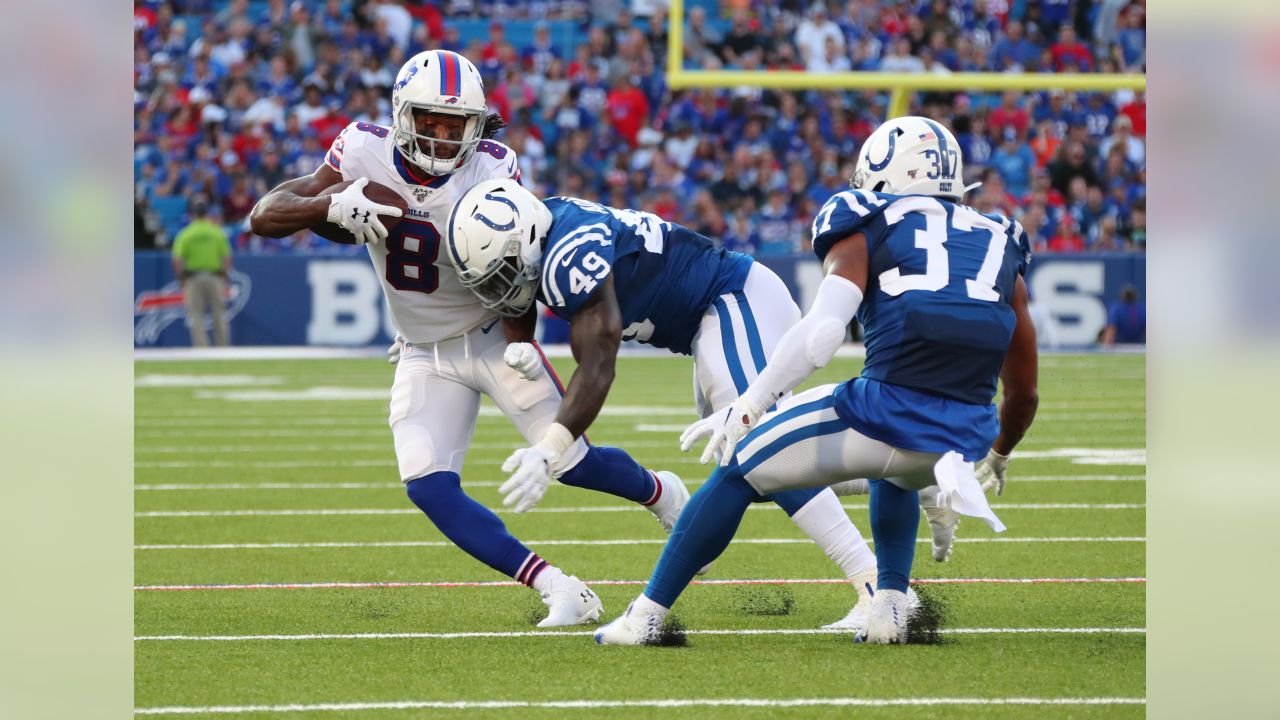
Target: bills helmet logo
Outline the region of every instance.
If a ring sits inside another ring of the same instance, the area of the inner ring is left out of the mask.
[[[454,97],[448,97],[444,102],[444,104],[458,104],[458,97]]]
[[[395,90],[402,90],[416,75],[418,71],[418,65],[416,64],[410,65],[405,73],[395,84]]]

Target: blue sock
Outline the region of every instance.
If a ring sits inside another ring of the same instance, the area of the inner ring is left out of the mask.
[[[638,463],[623,450],[611,447],[601,447],[592,445],[579,463],[558,479],[563,484],[606,493],[639,503],[647,503],[654,499],[657,483],[652,473]]]
[[[451,472],[437,472],[409,481],[406,486],[408,496],[446,537],[465,552],[496,570],[531,586],[533,579],[548,564],[509,533],[497,515],[465,494],[461,488],[459,474]]]
[[[870,521],[879,571],[877,589],[890,589],[906,592],[913,562],[920,513],[918,493],[902,489],[886,480],[874,479],[869,481],[870,491]]]
[[[807,488],[777,492],[764,497],[763,499],[774,502],[782,508],[791,517],[825,489],[825,487],[818,488]]]
[[[714,560],[724,551],[735,533],[748,506],[761,496],[744,480],[736,461],[727,468],[717,468],[707,481],[691,498],[681,514],[654,570],[644,594],[658,604],[670,608],[701,567]]]

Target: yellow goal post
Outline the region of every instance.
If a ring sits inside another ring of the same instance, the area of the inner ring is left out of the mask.
[[[1070,91],[1111,91],[1123,89],[1146,90],[1146,74],[1047,73],[955,73],[944,75],[929,73],[890,73],[868,72],[814,73],[795,71],[724,71],[684,70],[683,65],[683,0],[671,0],[669,13],[666,81],[671,90],[698,87],[719,88],[749,86],[796,90],[890,90],[891,94],[886,119],[901,116],[907,112],[912,92],[921,90],[958,92],[968,90],[999,91],[1060,89]]]

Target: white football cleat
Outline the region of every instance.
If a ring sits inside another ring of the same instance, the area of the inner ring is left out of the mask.
[[[844,618],[821,627],[825,630],[838,630],[849,631],[857,635],[863,633],[867,627],[874,594],[874,585],[876,581],[876,573],[872,572],[859,578],[858,590],[859,600]],[[909,588],[907,593],[908,601],[908,612],[914,612],[920,605],[920,599],[913,589]]]
[[[665,531],[670,534],[682,510],[689,500],[690,494],[681,479],[673,473],[668,471],[659,471],[654,473],[662,489],[661,494],[657,502],[647,508],[657,519],[662,525]]]
[[[657,471],[655,475],[662,487],[662,493],[657,502],[646,508],[653,513],[662,525],[666,533],[670,534],[690,496],[689,491],[681,479],[676,474],[669,471]],[[713,563],[708,563],[697,571],[697,575],[705,575],[710,569]]]
[[[600,627],[593,636],[596,643],[602,645],[629,645],[633,646],[657,644],[663,619],[657,614],[633,615],[634,601],[622,616]]]
[[[934,560],[938,562],[946,562],[950,556],[960,518],[959,513],[947,507],[942,507],[938,505],[939,488],[935,485],[920,491],[920,502],[930,526],[932,537],[932,552]]]
[[[541,628],[558,627],[576,625],[599,620],[603,611],[602,603],[596,594],[584,583],[575,576],[566,575],[553,580],[551,590],[542,594],[542,600],[549,608],[548,616],[536,625]]]
[[[906,642],[907,626],[911,611],[907,593],[889,589],[881,589],[876,592],[871,604],[866,631],[857,637],[857,641],[875,644],[901,644]]]

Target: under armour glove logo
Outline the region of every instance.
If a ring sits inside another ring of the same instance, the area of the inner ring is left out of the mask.
[[[354,220],[360,220],[365,223],[369,223],[369,218],[371,213],[367,210],[363,212],[363,217],[361,217],[361,211],[358,209],[353,209],[351,218]]]

